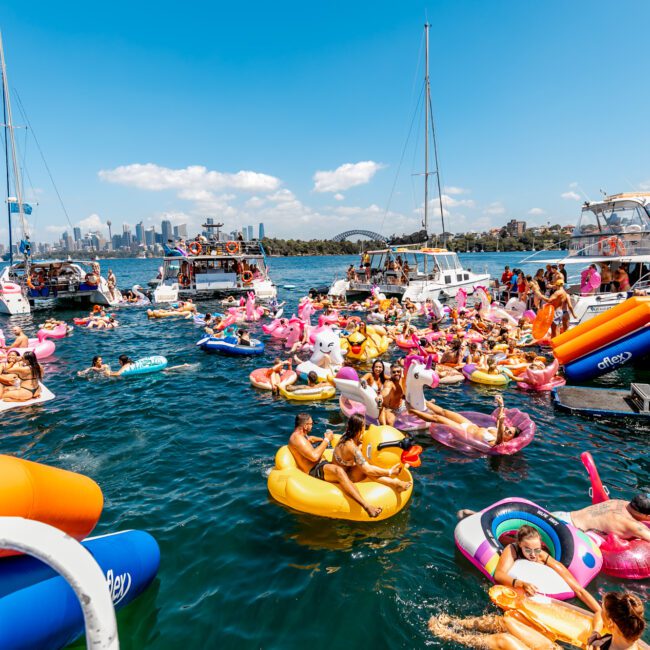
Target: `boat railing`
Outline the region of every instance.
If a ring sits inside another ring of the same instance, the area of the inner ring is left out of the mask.
[[[569,249],[569,255],[582,257],[597,256],[617,257],[635,255],[650,255],[650,233],[640,232],[601,233],[576,237],[572,239]]]

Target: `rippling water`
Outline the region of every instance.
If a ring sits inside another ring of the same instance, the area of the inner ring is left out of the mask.
[[[512,389],[505,392],[506,404],[527,410],[538,424],[538,437],[516,457],[468,459],[423,436],[423,465],[414,471],[416,484],[410,506],[389,521],[361,525],[301,515],[271,501],[265,485],[276,449],[287,441],[297,407],[251,388],[247,376],[260,360],[206,355],[195,346],[200,331],[189,321],[148,321],[143,310],[119,309],[120,329],[106,333],[76,329],[73,336],[57,343],[56,356],[46,364],[46,383],[58,399],[42,406],[7,413],[0,434],[0,451],[90,475],[102,488],[106,503],[96,534],[136,527],[153,533],[162,548],[159,578],[147,592],[118,616],[123,649],[198,647],[231,648],[409,648],[440,645],[427,633],[426,622],[432,613],[477,614],[487,610],[486,581],[454,548],[455,511],[463,507],[478,509],[507,496],[523,496],[551,509],[571,509],[588,504],[588,480],[578,454],[590,450],[614,496],[631,495],[638,487],[648,488],[648,432],[623,422],[591,421],[554,413],[547,395],[529,396]],[[352,257],[271,259],[272,274],[291,309],[308,288],[329,282]],[[125,380],[81,379],[75,376],[98,353],[114,366],[122,352],[135,358],[155,353],[167,356],[171,365],[190,364],[190,368]],[[437,401],[454,409],[492,410],[494,389],[470,384],[436,390]],[[119,260],[101,263],[115,270],[121,287],[145,282],[155,274],[159,260]],[[468,267],[500,273],[504,264],[519,261],[513,254],[462,255]],[[317,432],[329,425],[340,431],[343,422],[335,401],[310,408]],[[591,585],[592,592],[622,587],[622,583],[601,575]],[[32,333],[48,313],[14,319]],[[633,373],[626,371],[606,377],[605,383],[629,384]],[[649,585],[629,582],[625,585],[647,599]],[[14,321],[0,316],[0,326],[6,330]],[[68,321],[82,312],[57,312]],[[297,284],[297,290],[283,290],[285,284]]]

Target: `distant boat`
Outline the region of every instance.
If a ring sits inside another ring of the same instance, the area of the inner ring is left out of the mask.
[[[283,288],[291,290],[296,288],[296,285],[290,284],[285,284],[287,285],[283,285]]]

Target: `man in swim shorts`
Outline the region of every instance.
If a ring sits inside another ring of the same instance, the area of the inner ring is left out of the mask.
[[[540,295],[541,300],[554,306],[555,312],[554,318],[551,327],[551,336],[554,337],[562,333],[568,329],[570,317],[576,318],[571,299],[564,286],[564,279],[560,277],[555,280],[555,290],[549,298]]]

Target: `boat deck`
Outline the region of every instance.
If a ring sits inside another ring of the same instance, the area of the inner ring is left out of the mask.
[[[599,416],[629,417],[650,419],[650,412],[641,412],[634,403],[629,390],[622,390],[573,386],[561,386],[553,390],[553,403],[559,409],[573,414]]]

